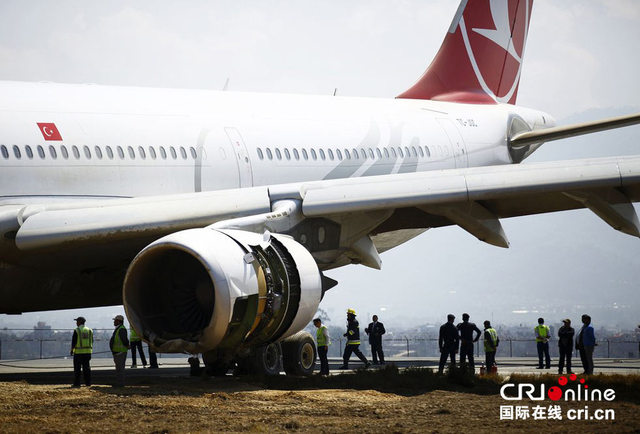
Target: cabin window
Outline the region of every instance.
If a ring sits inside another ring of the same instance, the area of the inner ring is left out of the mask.
[[[38,146],[37,149],[38,154],[41,159],[45,159],[45,152],[43,147],[42,146]]]
[[[139,154],[142,159],[146,159],[146,154],[144,148],[141,146],[138,147]]]
[[[320,158],[323,160],[325,160],[325,153],[323,149],[319,149]]]
[[[283,159],[282,158],[282,154],[279,148],[275,148],[275,150],[276,158],[279,160]]]
[[[376,148],[376,152],[377,156],[378,159],[382,159],[382,154],[380,149],[378,148]]]
[[[401,147],[399,147],[397,148],[398,152],[398,155],[402,158],[404,157],[404,153]]]
[[[25,145],[25,151],[27,155],[28,158],[31,159],[33,158],[33,153],[31,148],[28,144],[26,147]]]
[[[167,158],[167,154],[165,148],[162,146],[160,146],[160,154],[162,159],[166,159]]]
[[[98,159],[102,159],[103,158],[103,154],[101,148],[99,146],[95,146],[94,149],[94,151]]]
[[[182,157],[182,158],[186,160],[187,159],[187,155],[186,151],[184,147],[180,147],[180,153]]]
[[[128,146],[128,152],[129,156],[132,160],[135,159],[135,152],[132,146]]]
[[[346,159],[350,160],[351,158],[350,151],[347,149],[345,149],[345,155]]]
[[[370,148],[369,147],[368,151],[370,158],[372,159],[376,158],[374,156],[374,153],[372,149]]]
[[[291,159],[291,155],[288,149],[289,148],[284,148],[284,153],[287,160],[290,160]]]
[[[366,150],[363,148],[361,148],[360,151],[360,153],[363,159],[366,159],[367,157]]]
[[[355,159],[359,159],[359,155],[357,149],[354,148],[353,151],[353,158]]]
[[[3,158],[8,159],[9,157],[9,153],[5,145],[1,145],[0,147],[0,151],[2,154]]]
[[[385,147],[383,151],[384,152],[384,156],[385,158],[389,158],[389,152],[388,148]]]
[[[271,150],[270,148],[266,148],[266,153],[269,160],[272,160],[273,159],[273,155]]]
[[[304,159],[304,160],[308,160],[308,154],[306,149],[304,148],[302,148],[302,155]]]
[[[256,149],[257,153],[259,159],[262,160],[264,159],[264,155],[261,149],[261,148],[257,147],[259,148]]]
[[[315,149],[311,148],[310,151],[311,155],[313,160],[317,160],[317,155]]]
[[[149,154],[154,161],[157,157],[156,151],[154,147],[153,146],[149,146],[148,149]]]
[[[419,153],[420,157],[424,157],[424,152],[422,148],[422,147],[419,146],[417,149]]]
[[[21,152],[18,146],[14,145],[13,148],[15,157],[18,159],[22,158],[21,157]]]
[[[392,147],[390,149],[391,154],[394,159],[397,158],[397,154],[395,149],[396,148]]]
[[[65,145],[62,145],[61,148],[61,152],[64,159],[68,159],[69,155],[68,151]]]
[[[295,159],[298,160],[299,160],[300,155],[297,149],[295,148],[293,148],[293,154]]]
[[[197,153],[195,149],[196,148],[190,147],[190,151],[191,155],[194,160],[197,159]],[[156,156],[152,157],[155,158],[155,157]]]
[[[330,149],[329,148],[327,152],[330,160],[334,160],[334,155],[332,150]]]
[[[173,159],[177,159],[177,154],[176,150],[172,145],[170,148],[170,152],[171,156]],[[221,147],[221,149],[223,153],[223,159],[226,159],[226,154],[224,154],[224,151]]]
[[[106,147],[106,152],[109,159],[113,159],[114,155],[111,147],[109,146]]]
[[[336,153],[338,160],[342,160],[343,158],[342,153],[340,149],[338,149],[337,148]]]
[[[431,153],[429,148],[426,144],[424,147],[426,156],[429,157],[431,156]]]
[[[53,159],[57,159],[57,153],[55,147],[51,145],[50,147],[49,145],[49,152],[51,156]]]

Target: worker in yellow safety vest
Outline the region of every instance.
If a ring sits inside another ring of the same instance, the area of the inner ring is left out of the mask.
[[[348,364],[351,354],[355,353],[358,358],[363,362],[366,369],[371,365],[359,349],[360,341],[359,323],[356,319],[356,314],[354,309],[347,309],[347,331],[343,336],[347,338],[347,341],[343,355],[343,365],[338,369],[348,369]]]
[[[329,369],[327,353],[328,353],[328,347],[330,344],[330,339],[327,327],[323,325],[320,318],[315,318],[313,321],[314,326],[317,328],[316,333],[317,348],[321,366],[320,371],[320,375],[329,375]]]
[[[110,340],[110,348],[112,352],[116,370],[116,383],[113,385],[119,387],[124,387],[124,375],[127,353],[130,347],[126,329],[124,325],[124,318],[122,315],[118,315],[113,318],[115,329]]]
[[[85,325],[86,320],[83,316],[74,319],[77,326],[73,334],[70,354],[73,355],[74,375],[74,382],[72,387],[80,387],[81,376],[83,373],[85,386],[91,386],[91,373],[90,362],[92,353],[93,341],[93,330]]]
[[[145,355],[143,350],[142,341],[140,337],[132,327],[130,327],[130,345],[131,349],[132,363],[131,368],[137,368],[136,350],[138,350],[143,367],[146,367],[147,363]]]
[[[544,318],[538,318],[538,325],[534,329],[536,339],[539,362],[537,369],[544,369],[542,368],[550,369],[551,364],[551,360],[549,352],[549,345],[548,343],[551,335],[550,330],[548,326],[544,324]],[[545,365],[543,367],[543,354],[544,356]]]
[[[499,340],[496,330],[491,326],[490,321],[486,320],[484,322],[484,343],[485,357],[487,372],[491,372],[491,368],[495,365],[495,357]]]

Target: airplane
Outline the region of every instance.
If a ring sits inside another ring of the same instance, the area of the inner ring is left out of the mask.
[[[354,263],[380,269],[380,254],[422,234],[426,229],[457,225],[484,242],[504,248],[509,244],[501,225],[501,218],[586,208],[620,232],[640,237],[640,225],[632,203],[639,201],[640,156],[599,158],[519,165],[545,142],[640,123],[640,114],[559,127],[548,113],[515,105],[533,0],[462,0],[433,62],[414,85],[394,99],[247,93],[42,83],[0,82],[0,280],[0,314],[123,304],[130,324],[156,352],[201,353],[210,373],[223,374],[233,367],[243,372],[312,374],[316,355],[313,338],[302,330],[314,316],[325,292],[337,284],[323,272]]]

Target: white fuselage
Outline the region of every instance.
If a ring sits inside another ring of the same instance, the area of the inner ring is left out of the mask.
[[[418,100],[286,95],[37,83],[0,82],[0,200],[0,204],[42,201],[43,197],[59,199],[161,195],[326,179],[365,176],[512,163],[506,145],[508,120],[515,114],[525,119],[531,129],[551,126],[551,119],[542,113],[509,105],[472,105]],[[62,140],[46,140],[37,123],[55,123]]]

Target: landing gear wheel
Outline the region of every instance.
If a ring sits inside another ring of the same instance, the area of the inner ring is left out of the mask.
[[[282,350],[279,343],[272,343],[265,346],[261,346],[254,349],[254,353],[252,357],[252,372],[259,375],[274,376],[279,375],[281,368]]]
[[[289,375],[304,376],[311,376],[314,370],[317,351],[313,338],[307,331],[301,331],[282,341],[283,363],[285,372]]]

